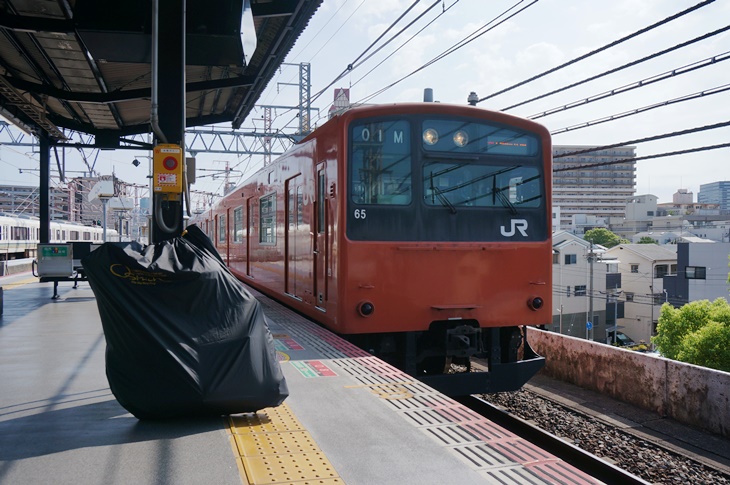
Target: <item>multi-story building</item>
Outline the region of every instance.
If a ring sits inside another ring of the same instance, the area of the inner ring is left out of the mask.
[[[698,202],[709,204],[719,204],[720,211],[726,211],[730,212],[730,181],[719,181],[700,185],[700,190],[698,194]]]
[[[607,221],[611,218],[624,217],[626,202],[634,195],[636,178],[635,147],[631,146],[592,150],[591,146],[553,146],[553,205],[560,208],[560,229],[576,231],[571,227],[574,215],[582,214],[593,216],[598,220]]]
[[[40,193],[38,187],[26,186],[0,185],[0,211],[5,213],[40,217]],[[68,220],[69,214],[69,193],[66,187],[61,188],[51,187],[50,192],[50,220]]]

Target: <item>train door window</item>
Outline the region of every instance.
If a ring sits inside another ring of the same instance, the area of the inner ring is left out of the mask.
[[[259,230],[259,241],[261,244],[272,245],[276,244],[275,222],[276,210],[276,194],[274,193],[260,198],[259,205]]]
[[[224,214],[220,214],[219,217],[219,243],[225,243],[226,239],[226,215]]]
[[[317,230],[320,234],[325,232],[325,225],[326,195],[326,182],[324,169],[318,172],[318,184],[317,207]]]
[[[233,214],[233,242],[243,242],[243,206],[238,206],[240,207],[235,208]]]
[[[412,195],[412,173],[410,135],[410,125],[404,120],[388,121],[369,121],[353,124],[351,128],[351,145],[350,170],[351,178],[350,183],[352,201],[357,204],[407,205],[411,203]]]

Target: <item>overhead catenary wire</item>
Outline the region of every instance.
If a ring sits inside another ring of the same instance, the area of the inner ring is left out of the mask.
[[[404,42],[395,49],[387,56],[381,60],[367,72],[356,81],[349,87],[353,87],[358,84],[389,59],[398,52],[431,25],[458,3],[461,0],[455,0],[447,7],[445,6],[439,14],[422,27]],[[322,118],[334,101],[327,104],[323,110],[321,110],[315,121],[316,121]],[[414,22],[410,22],[408,26],[404,27],[396,36],[400,34]],[[426,13],[425,12],[419,16],[419,19]]]
[[[678,136],[730,126],[730,121],[726,121],[710,125],[683,130],[657,135],[606,145],[569,152],[553,155],[553,158],[562,158],[614,148],[637,144],[650,141],[655,141],[661,139],[670,138]]]
[[[597,167],[638,161],[673,156],[690,153],[693,153],[730,147],[730,143],[725,143],[721,144],[711,145],[663,153],[638,157],[627,158],[605,162],[601,162],[578,165],[562,168],[554,168],[553,172],[571,171],[577,169]]]
[[[647,32],[710,4],[716,0],[706,0],[691,7],[644,28],[576,58],[511,86],[479,99],[476,103],[479,103],[505,93],[533,81],[583,60]]]
[[[613,96],[622,94],[631,90],[645,87],[657,82],[665,80],[703,68],[714,65],[726,60],[730,59],[730,51],[715,56],[656,75],[616,88],[579,100],[529,116],[528,118],[534,120],[560,112],[563,112],[576,107],[581,106]],[[503,109],[502,111],[506,111],[533,101],[538,100],[563,91],[611,73],[616,72],[616,70],[609,70],[597,76],[590,77],[578,82],[511,106]],[[730,30],[730,26],[726,26],[722,31]],[[653,55],[643,59],[653,58],[657,56]],[[621,67],[628,66],[628,64]]]
[[[671,105],[717,94],[730,90],[730,84],[726,84],[717,87],[676,98],[649,105],[635,109],[582,123],[551,131],[551,135],[555,135],[588,127],[642,113],[655,109]]]
[[[532,2],[506,17],[495,24],[491,25],[525,0],[521,0],[498,16],[491,20],[471,34],[444,51],[413,71],[379,90],[367,96],[359,101],[364,103],[390,89],[401,82],[449,55],[464,47],[478,38],[492,30],[535,4],[540,0],[533,0]],[[481,30],[486,30],[477,34]]]
[[[373,41],[369,46],[365,48],[361,54],[353,61],[332,81],[326,86],[316,93],[312,98],[312,102],[317,100],[324,92],[354,69],[360,59],[368,53],[378,42],[418,4],[420,0],[416,0]],[[441,0],[437,0],[427,9],[429,10],[441,2]],[[392,37],[383,47],[393,40]]]

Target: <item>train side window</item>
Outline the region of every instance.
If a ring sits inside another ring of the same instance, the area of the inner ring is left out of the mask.
[[[276,244],[275,222],[276,212],[276,194],[274,193],[260,198],[259,205],[259,218],[260,224],[259,241],[261,244],[272,245]]]
[[[233,242],[243,242],[243,206],[238,206],[240,207],[235,208],[233,214]]]
[[[225,243],[226,239],[226,215],[224,214],[220,214],[219,217],[219,243]]]

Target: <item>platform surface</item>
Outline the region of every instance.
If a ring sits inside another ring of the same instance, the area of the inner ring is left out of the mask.
[[[60,298],[52,301],[53,286],[26,275],[0,278],[5,301],[0,326],[0,484],[52,483],[57,484],[209,484],[274,483],[365,484],[596,483],[592,479],[424,385],[257,293],[264,306],[291,394],[281,407],[227,417],[165,421],[138,421],[117,403],[106,381],[104,359],[105,343],[96,302],[88,283],[58,285]]]

